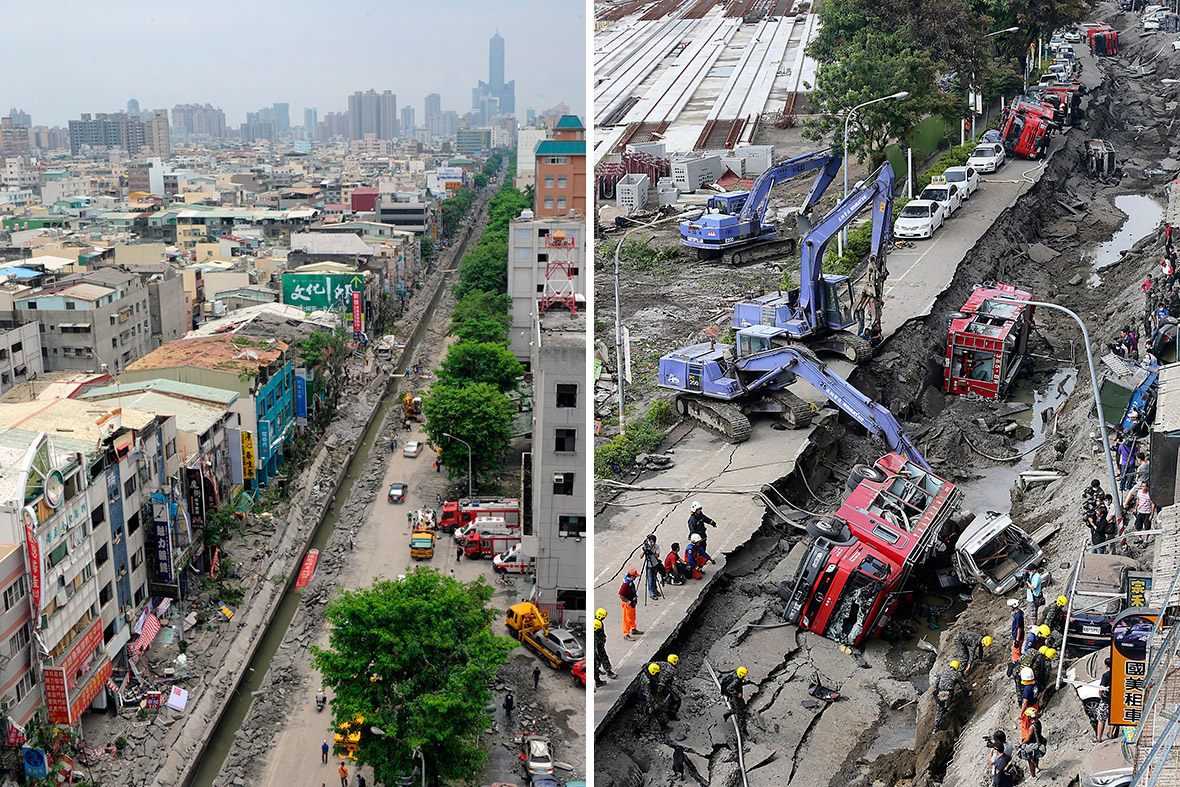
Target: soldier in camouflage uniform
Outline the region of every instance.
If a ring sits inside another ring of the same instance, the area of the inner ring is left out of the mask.
[[[952,661],[949,668],[939,673],[932,688],[936,705],[934,724],[934,731],[938,731],[944,714],[949,708],[957,688],[966,688],[966,684],[958,661]]]

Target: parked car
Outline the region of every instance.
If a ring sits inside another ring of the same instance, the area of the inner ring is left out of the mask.
[[[1080,43],[1083,39],[1081,32],[1074,28],[1073,30],[1067,31],[1064,35],[1065,40],[1070,43]]]
[[[419,441],[408,441],[404,447],[403,452],[403,456],[408,457],[417,457],[421,452],[423,447],[423,443]]]
[[[945,220],[945,212],[940,203],[930,200],[912,200],[903,207],[895,223],[893,233],[896,237],[903,238],[911,237],[918,238],[930,238],[936,229],[942,226]]]
[[[961,190],[964,201],[970,198],[979,187],[980,183],[978,171],[972,165],[948,167],[943,174],[947,182],[957,185]]]
[[[994,173],[1002,166],[1006,158],[1005,150],[1002,144],[998,142],[988,142],[976,146],[967,160],[967,166],[974,168],[978,173]]]
[[[1075,688],[1087,716],[1092,723],[1096,722],[1100,701],[1100,680],[1105,670],[1105,660],[1111,656],[1111,647],[1108,645],[1079,659],[1066,671],[1065,680]]]
[[[408,489],[408,485],[404,483],[393,483],[389,489],[388,494],[388,501],[391,503],[400,503],[404,502]]]
[[[1133,774],[1133,751],[1122,737],[1095,745],[1081,762],[1079,774],[1079,787],[1129,787]]]
[[[1110,644],[1113,620],[1126,606],[1127,572],[1139,569],[1138,563],[1131,558],[1119,555],[1091,554],[1087,552],[1074,570],[1065,588],[1072,588],[1071,615],[1068,626],[1068,645],[1086,651],[1096,650]]]
[[[555,627],[549,629],[544,643],[548,649],[557,654],[567,663],[573,663],[585,659],[585,654],[582,646],[570,631],[563,628]]]
[[[575,684],[579,684],[584,688],[586,685],[586,662],[584,659],[576,662],[571,666],[571,674]]]
[[[548,740],[541,737],[526,737],[523,742],[526,768],[528,775],[533,776],[552,775],[554,768]]]
[[[951,217],[962,205],[962,195],[958,186],[951,183],[933,183],[922,190],[919,198],[923,200],[933,200],[941,204],[947,218]]]

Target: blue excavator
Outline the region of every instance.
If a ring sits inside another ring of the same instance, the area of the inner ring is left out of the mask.
[[[681,244],[695,250],[700,260],[721,260],[735,266],[749,264],[766,258],[794,254],[797,238],[782,233],[776,225],[765,222],[771,190],[780,183],[815,170],[820,171],[798,213],[799,235],[804,235],[808,214],[839,172],[843,158],[826,150],[791,158],[762,172],[748,192],[731,192],[710,197],[706,204],[706,212],[697,220],[680,222]]]
[[[690,346],[664,356],[659,362],[659,386],[676,391],[675,407],[682,416],[691,418],[736,444],[749,439],[751,429],[749,416],[757,413],[775,416],[794,429],[808,425],[814,411],[811,405],[786,389],[801,376],[895,452],[929,470],[926,461],[890,411],[868,398],[840,376],[832,371],[809,349],[800,345],[779,345],[785,329],[757,325],[737,330],[735,345],[712,342]]]
[[[891,166],[886,162],[866,181],[859,184],[803,237],[800,270],[800,287],[771,293],[734,305],[733,328],[761,325],[782,329],[782,342],[805,343],[814,350],[834,352],[858,364],[871,355],[871,344],[859,336],[855,327],[879,324],[884,286],[887,277],[886,256],[891,234],[894,176]],[[822,260],[829,242],[865,208],[872,208],[871,249],[864,290],[854,302],[849,276],[823,273]]]

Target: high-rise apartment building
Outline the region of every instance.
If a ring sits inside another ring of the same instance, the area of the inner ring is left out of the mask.
[[[171,117],[173,130],[182,130],[188,134],[216,139],[224,139],[226,135],[226,125],[224,111],[205,102],[205,105],[195,104],[179,104],[173,107]]]
[[[578,216],[586,216],[586,194],[587,178],[585,128],[576,115],[565,115],[555,125],[554,138],[541,141],[535,146],[535,172],[536,200],[535,211],[537,216],[566,216],[571,210]]]
[[[17,156],[30,153],[31,148],[31,140],[29,126],[18,123],[11,117],[0,118],[0,157]]]
[[[140,105],[137,99],[132,98],[127,101],[127,114],[132,115],[138,114],[141,110],[140,109]]]
[[[78,155],[85,147],[97,151],[119,150],[134,154],[139,153],[145,144],[144,123],[138,116],[131,116],[124,112],[112,113],[82,114],[80,119],[69,121],[70,146],[72,155]]]
[[[441,103],[441,96],[436,93],[432,93],[425,96],[425,101],[423,125],[430,128],[438,116],[442,114]]]
[[[171,156],[170,139],[170,129],[167,109],[154,109],[150,116],[145,117],[142,122],[144,127],[144,141],[153,155],[166,159]]]
[[[363,140],[366,134],[373,134],[377,139],[390,140],[397,137],[397,96],[388,90],[380,94],[371,89],[364,92],[357,91],[348,98],[349,105],[348,116],[349,129],[348,136],[350,140]]]
[[[30,128],[32,127],[31,116],[22,109],[18,109],[14,107],[10,111],[8,116],[10,117],[15,125],[23,125]]]
[[[290,130],[290,126],[289,103],[284,102],[282,103],[273,103],[272,108],[277,132],[282,133]]]
[[[407,136],[411,134],[415,126],[414,108],[411,106],[404,106],[401,111],[401,122],[399,130],[401,136]]]
[[[318,110],[314,107],[304,108],[304,126],[305,136],[309,138],[314,138],[317,132],[318,120]]]
[[[491,96],[499,101],[493,105],[501,114],[515,114],[515,80],[504,82],[505,41],[497,32],[490,41],[489,60],[489,82],[480,81],[472,92],[472,108],[483,111],[489,106],[486,97]],[[482,122],[487,122],[491,119],[485,115],[481,118]]]

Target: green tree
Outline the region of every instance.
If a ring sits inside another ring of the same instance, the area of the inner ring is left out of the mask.
[[[461,188],[453,195],[442,201],[440,212],[443,225],[443,234],[448,237],[453,236],[463,217],[468,211],[474,199],[474,192],[466,188]]]
[[[488,176],[481,173],[477,173],[472,179],[475,186],[481,189],[487,185],[488,181]]]
[[[473,383],[489,383],[506,393],[516,388],[519,379],[524,373],[524,368],[507,348],[501,344],[459,341],[451,345],[439,367],[439,378],[450,385],[467,385]]]
[[[459,300],[452,311],[452,319],[449,332],[462,340],[506,344],[510,319],[508,313],[510,298],[506,293],[497,293],[482,291],[473,291]]]
[[[889,100],[860,109],[850,129],[849,151],[870,160],[870,168],[883,162],[885,149],[893,140],[906,138],[918,123],[928,115],[950,110],[955,98],[932,89],[935,68],[929,54],[915,47],[897,33],[870,28],[862,28],[852,33],[851,38],[842,43],[841,58],[820,64],[811,101],[817,115],[805,122],[804,135],[813,140],[825,140],[836,150],[842,149],[845,114],[848,109],[862,102],[900,91],[909,91],[909,98]]]
[[[396,784],[401,775],[413,769],[415,748],[424,753],[432,783],[474,783],[488,754],[479,737],[490,721],[484,710],[491,700],[489,687],[516,642],[491,632],[496,615],[488,606],[494,589],[482,581],[461,583],[421,566],[397,581],[380,578],[370,587],[341,593],[324,613],[332,626],[328,648],[313,647],[313,664],[321,672],[323,684],[333,689],[332,711],[334,728],[363,716],[356,763],[373,769],[376,784]]]
[[[429,265],[432,261],[434,257],[434,244],[426,235],[420,236],[420,253],[422,261],[424,265]]]
[[[500,453],[508,447],[512,434],[512,422],[516,409],[512,402],[494,385],[482,382],[459,386],[439,381],[432,385],[423,398],[423,406],[426,417],[424,428],[432,445],[439,447],[440,454],[451,478],[462,478],[466,476],[468,452],[464,445],[445,436],[451,434],[471,444],[471,464],[473,476],[477,477],[496,470],[500,464]]]

